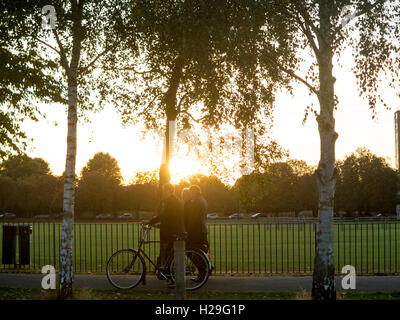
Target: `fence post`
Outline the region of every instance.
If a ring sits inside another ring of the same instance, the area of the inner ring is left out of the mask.
[[[180,239],[175,241],[174,242],[174,265],[175,271],[174,269],[175,277],[175,296],[176,300],[186,300],[185,273],[185,240]]]
[[[56,238],[55,229],[55,223],[53,223],[53,262],[55,270],[57,268],[56,261],[56,245],[55,236]]]

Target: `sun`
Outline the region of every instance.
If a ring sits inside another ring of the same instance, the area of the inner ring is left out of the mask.
[[[198,161],[191,159],[187,157],[186,158],[182,157],[176,157],[171,160],[170,166],[171,178],[171,184],[178,184],[181,180],[198,173],[208,175],[208,171],[205,165]]]

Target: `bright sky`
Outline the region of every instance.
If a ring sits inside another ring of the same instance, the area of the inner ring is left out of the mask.
[[[351,63],[344,63],[343,68],[335,67],[334,73],[337,79],[335,86],[336,93],[340,101],[338,110],[335,114],[336,122],[336,130],[339,134],[336,146],[336,159],[343,159],[347,153],[354,152],[357,147],[367,147],[374,153],[387,159],[394,168],[395,149],[394,130],[394,111],[400,109],[400,99],[391,90],[386,90],[384,97],[392,110],[388,111],[382,107],[377,109],[378,118],[373,120],[367,102],[359,98],[355,83],[355,79],[350,70]],[[140,170],[150,170],[159,168],[162,155],[162,141],[148,137],[142,141],[141,128],[137,127],[122,128],[119,117],[111,106],[90,117],[91,122],[78,125],[77,173],[94,154],[99,151],[108,152],[117,159],[126,182],[132,177],[134,172]],[[309,96],[308,92],[302,84],[298,84],[293,97],[283,92],[278,94],[275,105],[273,137],[285,148],[289,150],[291,158],[302,159],[311,164],[317,164],[319,159],[319,136],[316,122],[314,117],[310,116],[305,125],[302,125],[305,107],[312,101],[316,102],[315,98]],[[50,163],[50,167],[55,174],[62,174],[65,166],[66,142],[66,119],[65,106],[55,105],[44,105],[43,110],[48,114],[48,121],[36,123],[25,121],[24,127],[29,136],[34,139],[30,156],[43,158]],[[178,157],[172,165],[172,172],[181,176],[192,173],[204,172],[199,163]],[[346,54],[343,61],[349,61],[350,54]]]

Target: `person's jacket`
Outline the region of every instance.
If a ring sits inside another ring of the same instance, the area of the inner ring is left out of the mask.
[[[190,233],[191,225],[192,205],[192,201],[188,200],[190,201],[186,201],[183,203],[184,215],[184,224],[186,232]]]
[[[185,225],[187,226],[188,238],[189,242],[203,242],[207,235],[208,230],[207,229],[206,219],[207,213],[207,208],[208,206],[206,200],[200,195],[187,204],[187,206],[185,209]]]
[[[178,198],[173,195],[164,200],[161,210],[157,216],[150,220],[150,224],[155,224],[160,223],[160,240],[174,241],[174,235],[181,234],[185,231],[183,213],[183,206],[181,202]]]

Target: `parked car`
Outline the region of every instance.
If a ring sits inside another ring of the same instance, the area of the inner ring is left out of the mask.
[[[111,217],[111,215],[106,213],[102,213],[98,215],[97,214],[96,219],[110,219]]]
[[[230,214],[229,219],[242,219],[244,218],[244,214],[239,213],[235,213],[231,215]]]
[[[132,219],[132,214],[130,213],[125,213],[119,216],[118,215],[118,219]]]
[[[39,219],[46,219],[50,217],[49,215],[37,215],[32,218]]]
[[[0,217],[0,218],[5,219],[14,219],[16,218],[16,214],[12,213],[3,213],[5,214],[1,214]]]
[[[263,213],[256,213],[250,216],[252,217],[250,218],[254,219],[264,217],[268,217]]]
[[[218,219],[219,217],[220,216],[216,213],[209,213],[211,214],[207,214],[207,219]]]

